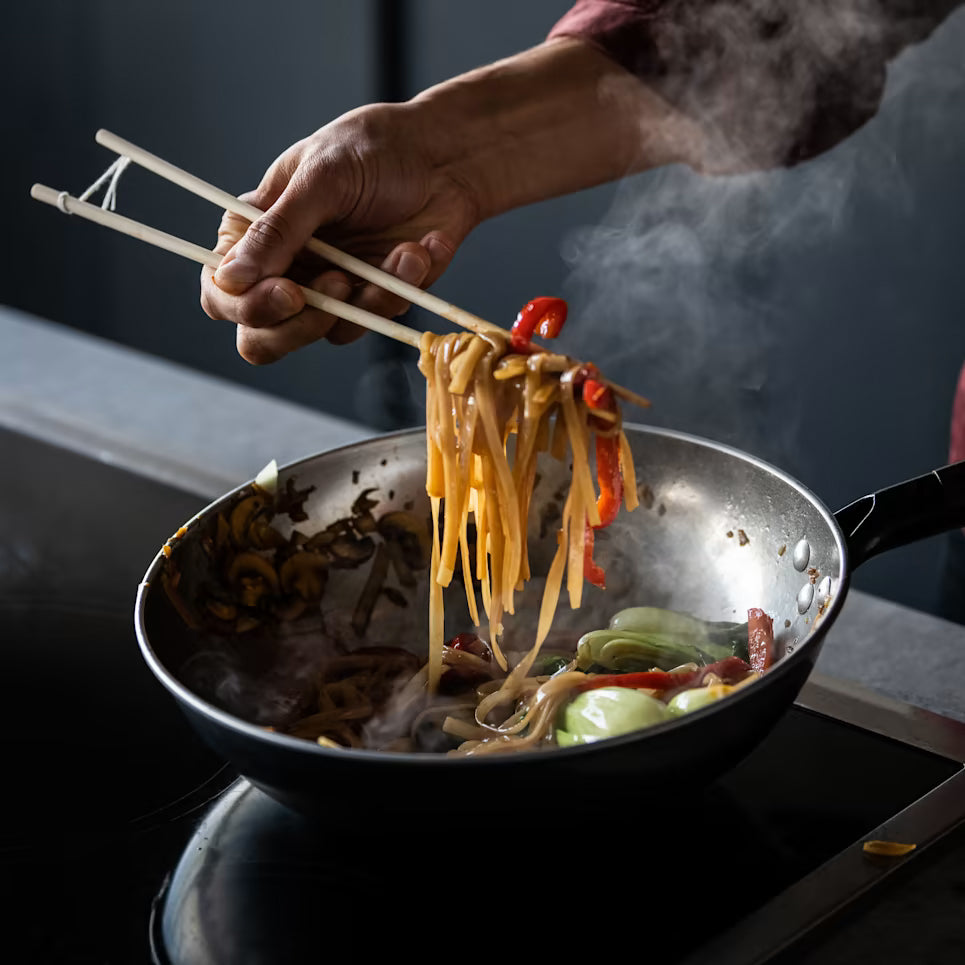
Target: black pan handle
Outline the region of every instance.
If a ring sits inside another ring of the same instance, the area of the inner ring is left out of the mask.
[[[882,552],[956,528],[965,526],[965,460],[862,497],[834,513],[848,546],[851,567],[855,568],[868,559]]]

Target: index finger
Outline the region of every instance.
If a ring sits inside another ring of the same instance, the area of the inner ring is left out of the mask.
[[[240,294],[258,281],[267,277],[284,275],[298,254],[319,226],[328,223],[337,214],[332,199],[336,192],[317,190],[317,184],[330,173],[321,162],[302,164],[294,171],[281,193],[256,220],[251,223],[216,272],[216,285],[229,294]]]

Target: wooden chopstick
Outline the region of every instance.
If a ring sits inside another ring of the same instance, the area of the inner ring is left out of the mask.
[[[479,334],[499,334],[509,338],[507,331],[418,287],[313,237],[307,242],[306,247],[338,267],[370,282],[464,328]],[[101,129],[95,135],[96,142],[115,152],[129,158],[146,169],[225,209],[229,210],[251,222],[263,215],[264,211],[201,179],[109,131]]]
[[[305,246],[335,265],[479,335],[498,335],[508,339],[510,332],[336,248],[316,238],[311,238]],[[34,185],[30,194],[36,199],[214,268],[220,264],[221,256],[210,250],[101,208],[43,185]],[[254,221],[265,212],[247,203],[105,129],[99,129],[95,137],[98,143],[195,194],[250,221]],[[308,304],[366,328],[416,347],[420,345],[421,333],[402,324],[329,297],[309,288],[300,286]],[[649,407],[649,400],[602,376],[601,380],[619,397],[641,407]]]
[[[510,332],[395,276],[313,237],[307,242],[306,247],[338,267],[403,298],[407,301],[479,335],[493,334],[509,339]],[[203,198],[250,221],[256,220],[264,211],[246,202],[105,129],[99,129],[94,137],[98,144],[129,158],[137,164]],[[602,381],[623,399],[644,408],[649,407],[650,400],[603,377]],[[357,322],[368,327],[372,327],[363,322]]]
[[[34,199],[61,209],[70,214],[74,214],[215,269],[220,265],[223,255],[77,198],[44,185],[34,183],[30,193]],[[300,286],[307,303],[317,308],[374,331],[418,348],[421,340],[421,333],[402,324],[340,301],[307,287]]]

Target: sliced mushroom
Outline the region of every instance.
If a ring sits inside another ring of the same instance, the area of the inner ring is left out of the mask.
[[[229,567],[227,575],[230,582],[236,584],[244,577],[261,577],[273,591],[277,591],[279,587],[279,581],[277,573],[269,561],[252,550],[236,554]]]
[[[406,561],[404,551],[400,543],[393,541],[383,543],[387,551],[393,569],[400,584],[406,587],[414,587],[417,581],[412,569]]]
[[[252,551],[238,553],[230,563],[227,574],[228,581],[235,587],[238,601],[245,607],[253,607],[258,605],[266,593],[277,594],[279,587],[278,576],[270,563],[263,557]]]
[[[371,511],[377,506],[378,501],[370,498],[369,493],[376,492],[376,487],[364,489],[353,503],[351,509],[353,526],[360,535],[365,535],[375,531],[377,525]]]
[[[217,516],[215,538],[215,548],[220,550],[227,546],[231,533],[230,526],[223,513],[219,512]]]
[[[402,592],[393,587],[382,587],[382,594],[395,605],[404,608],[408,606],[408,600]]]
[[[218,619],[224,621],[229,622],[235,620],[238,614],[236,605],[226,603],[213,599],[209,599],[205,605],[207,610]]]
[[[258,492],[248,496],[241,500],[233,509],[230,516],[230,526],[231,534],[236,546],[243,547],[248,546],[248,530],[255,517],[269,506],[269,500],[266,494]]]
[[[303,545],[305,549],[314,550],[323,548],[329,546],[336,538],[338,534],[330,529],[326,529],[304,539]]]
[[[276,510],[278,514],[288,515],[292,522],[296,523],[308,520],[308,514],[303,507],[308,497],[314,490],[316,486],[310,486],[300,490],[296,488],[294,478],[287,477],[284,488],[276,495]]]
[[[356,633],[361,637],[365,634],[376,602],[388,572],[389,560],[384,543],[377,550],[365,585],[361,593],[352,616],[351,624]]]
[[[341,568],[356,567],[368,560],[375,551],[375,543],[370,537],[364,537],[356,539],[344,535],[336,538],[328,548],[333,556],[333,565]]]
[[[328,559],[318,554],[302,550],[292,555],[282,564],[279,575],[282,589],[287,593],[296,592],[304,601],[314,601],[321,598],[327,581]]]
[[[250,545],[258,549],[276,549],[286,545],[287,541],[284,536],[270,525],[270,519],[266,513],[262,513],[255,516],[250,525],[248,531]]]
[[[395,511],[384,514],[379,520],[378,525],[379,532],[387,542],[394,542],[402,548],[402,560],[412,569],[421,570],[428,566],[431,554],[431,535],[427,521],[413,513],[402,511]]]

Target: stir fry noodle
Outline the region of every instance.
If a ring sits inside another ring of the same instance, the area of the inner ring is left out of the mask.
[[[427,383],[427,490],[432,506],[433,547],[430,580],[428,689],[436,692],[443,667],[443,594],[461,565],[470,615],[478,625],[476,586],[489,622],[490,643],[497,663],[505,671],[508,666],[500,645],[505,615],[514,613],[514,595],[531,576],[527,545],[529,507],[540,452],[549,452],[558,459],[572,458],[572,481],[564,503],[557,550],[548,573],[532,648],[479,713],[519,689],[529,672],[549,631],[564,581],[571,607],[580,607],[584,576],[603,586],[603,573],[592,560],[592,530],[613,520],[625,493],[628,509],[635,506],[636,489],[632,462],[613,397],[588,397],[586,386],[599,385],[595,371],[553,353],[509,354],[503,338],[463,334],[438,336],[427,333],[422,340],[419,366]],[[594,488],[589,459],[595,443],[601,490],[599,498]],[[474,545],[470,542],[470,515],[475,535]]]

